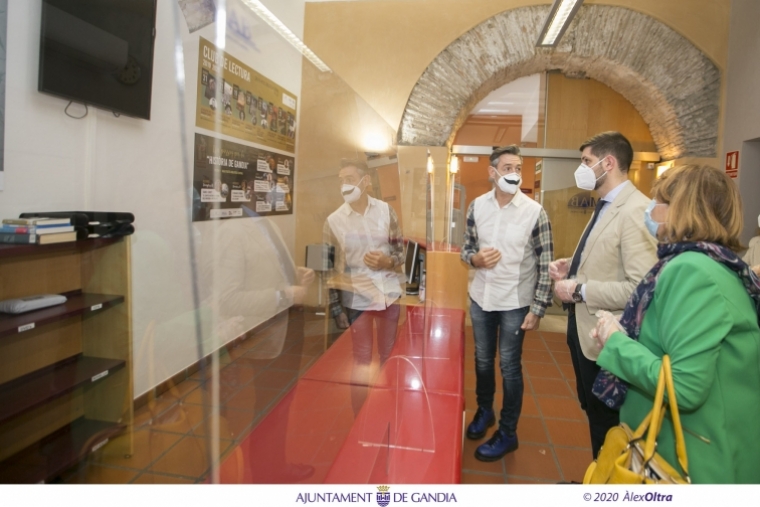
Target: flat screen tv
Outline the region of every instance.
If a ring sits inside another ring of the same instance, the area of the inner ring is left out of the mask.
[[[156,0],[42,0],[41,39],[38,90],[67,99],[138,118],[150,119],[153,59],[155,34]]]

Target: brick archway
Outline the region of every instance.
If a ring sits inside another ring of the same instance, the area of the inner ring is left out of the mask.
[[[685,156],[715,157],[717,148],[721,71],[707,56],[680,34],[652,17],[621,7],[590,5],[583,6],[556,49],[535,48],[539,32],[549,11],[549,6],[532,6],[505,11],[485,21],[454,41],[431,62],[413,89],[404,111],[398,133],[398,144],[403,145],[443,146],[449,144],[473,107],[491,91],[520,77],[549,70],[560,70],[567,75],[584,75],[604,83],[630,101],[647,123],[660,155],[666,160]]]

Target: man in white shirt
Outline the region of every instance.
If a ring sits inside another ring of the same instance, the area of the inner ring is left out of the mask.
[[[556,282],[554,291],[569,312],[567,338],[576,377],[576,384],[579,400],[588,417],[593,458],[596,458],[608,430],[619,423],[619,413],[603,404],[591,391],[600,367],[595,363],[600,351],[598,343],[590,337],[590,333],[597,321],[596,313],[601,309],[620,314],[636,286],[656,262],[656,241],[646,230],[643,212],[651,201],[628,180],[628,171],[633,158],[633,150],[628,140],[619,132],[605,132],[592,137],[581,146],[581,164],[575,174],[577,187],[588,191],[597,190],[600,196],[595,211],[580,240],[572,259],[560,259],[553,262],[549,273]]]
[[[377,333],[377,347],[381,365],[388,359],[394,344],[399,316],[398,300],[402,294],[403,241],[395,212],[388,204],[368,195],[371,179],[366,164],[358,161],[343,161],[339,173],[342,194],[345,202],[327,218],[324,230],[325,242],[335,248],[333,276],[330,281],[330,312],[339,328],[344,329],[350,326],[352,339],[354,362],[352,377],[354,385],[366,386],[369,380],[368,376],[372,355],[374,328]],[[354,389],[353,398],[355,411],[363,403],[364,389]]]
[[[468,208],[466,233],[461,255],[462,260],[477,270],[469,289],[471,317],[475,342],[477,411],[467,430],[467,438],[480,440],[495,421],[493,406],[495,391],[494,363],[498,343],[503,386],[503,396],[499,427],[490,439],[477,448],[475,457],[482,461],[495,461],[518,448],[516,429],[521,411],[524,387],[521,364],[522,343],[526,331],[537,329],[546,309],[551,303],[551,282],[548,271],[553,255],[551,224],[544,209],[520,191],[522,160],[518,146],[508,146],[494,151],[490,158],[489,176],[494,185],[493,190],[475,199]]]

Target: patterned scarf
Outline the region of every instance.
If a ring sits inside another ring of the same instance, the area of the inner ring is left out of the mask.
[[[629,299],[624,310],[620,323],[629,337],[635,340],[639,339],[642,323],[648,307],[654,297],[657,282],[663,267],[670,261],[678,255],[685,252],[697,252],[702,253],[732,270],[740,277],[745,288],[755,304],[756,309],[760,310],[760,280],[745,262],[729,249],[714,243],[702,242],[685,242],[683,243],[661,243],[658,247],[657,255],[659,260],[639,284]],[[627,383],[606,370],[600,369],[592,389],[592,393],[610,408],[619,410],[625,399],[628,389]]]

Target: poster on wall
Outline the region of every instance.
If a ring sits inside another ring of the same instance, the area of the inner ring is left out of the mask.
[[[297,99],[295,95],[263,76],[201,37],[199,54],[198,91],[196,110],[196,126],[265,146],[291,153],[295,151]]]
[[[199,221],[250,216],[243,207],[262,216],[292,214],[293,204],[292,182],[294,175],[294,157],[275,153],[265,150],[227,141],[196,133],[194,145],[194,194],[193,221]]]

